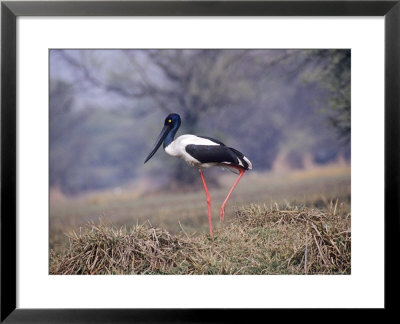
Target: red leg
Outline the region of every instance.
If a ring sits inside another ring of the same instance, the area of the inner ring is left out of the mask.
[[[207,187],[202,170],[198,170],[200,171],[200,174],[203,184],[206,195],[207,202],[208,208],[208,214],[209,228],[210,234],[212,237],[213,232],[212,231],[212,227],[211,210],[211,198],[208,191]]]
[[[241,172],[240,173],[238,177],[233,185],[226,198],[221,207],[220,216],[220,221],[222,222],[224,219],[224,212],[225,206],[233,191],[238,183],[240,179],[243,175],[245,171],[244,169],[240,168],[235,168],[237,169]]]

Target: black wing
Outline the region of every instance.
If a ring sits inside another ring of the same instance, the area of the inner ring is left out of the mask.
[[[240,152],[232,148],[228,147],[224,145],[199,145],[191,144],[186,146],[185,151],[200,162],[203,163],[225,163],[232,164],[237,166],[242,167],[246,170],[248,169],[248,163],[243,159],[244,155]]]

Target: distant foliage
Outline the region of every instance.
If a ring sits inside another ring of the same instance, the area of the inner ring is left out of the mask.
[[[322,50],[317,50],[311,53],[321,60],[321,68],[322,72],[318,78],[322,87],[326,88],[328,92],[328,99],[325,105],[320,110],[326,115],[331,126],[336,130],[338,135],[347,142],[350,142],[351,130],[351,50],[333,50],[329,52]]]
[[[73,194],[88,190],[106,188],[120,185],[128,179],[135,177],[137,170],[132,163],[135,159],[135,152],[138,148],[140,142],[132,140],[132,130],[135,126],[134,121],[125,113],[118,113],[111,111],[95,109],[76,110],[72,109],[71,102],[66,98],[71,98],[72,94],[66,94],[68,86],[62,83],[55,83],[55,88],[50,90],[50,107],[51,111],[50,130],[50,185],[60,187],[64,193]],[[65,98],[55,94],[56,90],[64,94]]]
[[[324,157],[346,155],[349,159],[351,126],[350,115],[350,69],[351,55],[349,50],[51,50],[50,59],[50,184],[57,186],[65,193],[74,194],[82,191],[123,185],[141,174],[166,183],[171,187],[189,187],[200,180],[197,173],[180,162],[165,156],[153,160],[143,168],[143,161],[154,143],[166,115],[171,112],[180,113],[183,125],[177,135],[189,133],[214,137],[244,153],[252,161],[254,170],[267,170],[272,168],[279,154],[287,157],[289,166],[303,168],[305,156],[310,155],[315,163],[326,163],[333,160]]]

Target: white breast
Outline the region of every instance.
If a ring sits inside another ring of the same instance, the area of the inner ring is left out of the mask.
[[[184,135],[180,136],[172,142],[166,147],[165,146],[165,151],[168,155],[181,158],[191,166],[199,166],[201,163],[186,152],[185,148],[188,145],[194,144],[195,145],[220,145],[210,140],[193,135],[189,135]]]

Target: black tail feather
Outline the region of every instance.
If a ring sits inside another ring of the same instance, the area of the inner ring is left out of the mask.
[[[233,151],[236,155],[237,157],[241,162],[243,164],[243,168],[246,170],[250,169],[248,164],[244,158],[244,154],[237,150],[233,148],[229,147],[229,149]]]

